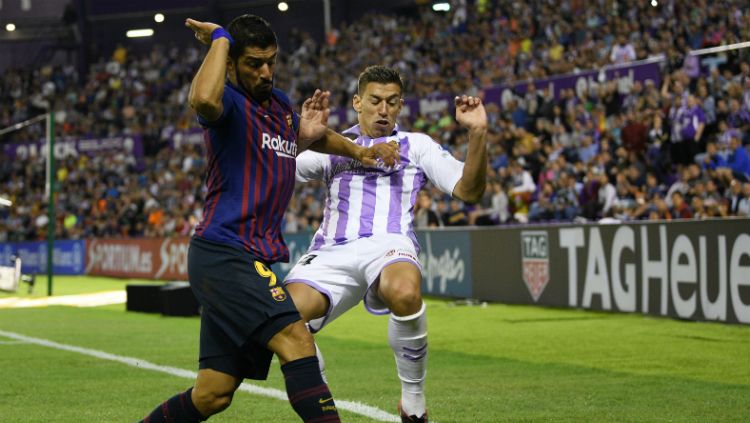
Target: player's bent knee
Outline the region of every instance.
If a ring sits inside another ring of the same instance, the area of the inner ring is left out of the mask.
[[[315,355],[315,347],[313,338],[305,326],[302,319],[287,326],[272,337],[268,344],[268,348],[276,354],[282,364],[291,361]]]
[[[409,283],[396,283],[390,285],[388,290],[381,290],[381,294],[386,303],[394,314],[399,315],[408,315],[413,314],[419,311],[422,305],[421,290]]]
[[[196,386],[193,390],[192,397],[194,403],[197,409],[205,416],[213,415],[222,411],[229,407],[232,401],[233,395],[233,391],[229,393],[207,389],[200,389]]]
[[[396,291],[396,298],[400,303],[418,306],[421,306],[421,290],[417,287],[407,285],[403,288]]]
[[[241,383],[241,379],[228,374],[211,369],[201,369],[198,373],[198,377],[192,390],[191,398],[194,404],[201,414],[206,417],[220,412],[227,408],[231,403],[234,392],[239,384]]]
[[[402,316],[417,313],[420,309],[422,304],[421,291],[421,274],[418,268],[414,264],[405,262],[397,262],[386,267],[381,274],[378,288],[378,292],[380,296],[394,314]]]

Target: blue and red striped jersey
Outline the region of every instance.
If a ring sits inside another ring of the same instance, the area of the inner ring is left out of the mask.
[[[207,191],[202,221],[196,229],[195,235],[213,241],[241,247],[265,262],[288,261],[289,253],[281,233],[281,225],[283,217],[293,192],[296,166],[298,115],[294,112],[287,96],[280,90],[274,88],[269,106],[265,107],[227,81],[223,95],[223,113],[216,121],[208,122],[199,117],[199,121],[204,128],[204,139],[208,163],[206,179]]]

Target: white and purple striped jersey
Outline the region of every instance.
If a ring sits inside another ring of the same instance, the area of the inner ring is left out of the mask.
[[[454,187],[461,178],[464,164],[456,159],[429,136],[419,133],[399,131],[397,125],[391,136],[374,139],[361,135],[358,124],[343,133],[357,135],[355,142],[365,147],[396,140],[400,149],[400,162],[391,168],[377,167],[364,167],[360,162],[349,158],[318,153],[308,150],[297,156],[296,181],[324,180],[328,188],[323,221],[314,236],[309,250],[313,251],[325,246],[342,244],[361,238],[384,233],[398,233],[410,237],[418,252],[419,247],[413,228],[413,215],[417,194],[428,180],[445,193],[452,194]]]

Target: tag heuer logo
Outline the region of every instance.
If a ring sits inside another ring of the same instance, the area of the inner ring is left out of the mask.
[[[521,231],[521,238],[523,279],[534,301],[537,301],[549,281],[549,264],[548,235],[546,231]]]

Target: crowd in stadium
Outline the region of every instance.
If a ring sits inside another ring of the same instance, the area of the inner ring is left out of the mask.
[[[544,91],[531,89],[503,106],[488,103],[490,168],[485,196],[478,205],[465,205],[429,187],[420,195],[415,215],[416,226],[489,225],[553,221],[615,221],[750,216],[750,56],[744,48],[702,58],[686,54],[692,50],[750,40],[750,7],[736,0],[676,2],[657,8],[644,1],[537,1],[524,4],[515,1],[459,3],[449,15],[437,15],[427,10],[418,18],[370,15],[335,32],[322,42],[294,30],[279,64],[276,83],[298,103],[318,87],[331,90],[334,106],[348,107],[360,71],[369,63],[396,66],[405,78],[407,98],[435,94],[480,93],[482,88],[664,55],[661,86],[637,82],[624,90],[612,81],[584,94],[570,90],[557,100]],[[187,92],[202,55],[199,45],[157,46],[144,55],[119,46],[112,55],[95,62],[81,85],[74,64],[36,69],[7,69],[0,78],[0,128],[22,121],[53,107],[57,112],[57,136],[100,137],[128,134],[141,135],[145,149],[144,170],[123,155],[69,158],[58,162],[57,236],[65,239],[98,236],[164,236],[189,234],[201,217],[205,160],[200,146],[184,145],[174,149],[168,141],[175,131],[199,127],[194,114],[186,105]],[[0,242],[44,238],[47,226],[42,157],[35,160],[0,160],[0,195],[13,200],[13,208],[0,208]],[[322,218],[323,184],[298,185],[284,223],[288,232],[315,229]],[[460,160],[464,156],[468,139],[448,112],[399,123],[403,127],[427,133]],[[43,138],[43,126],[35,125],[0,138],[0,144]]]

